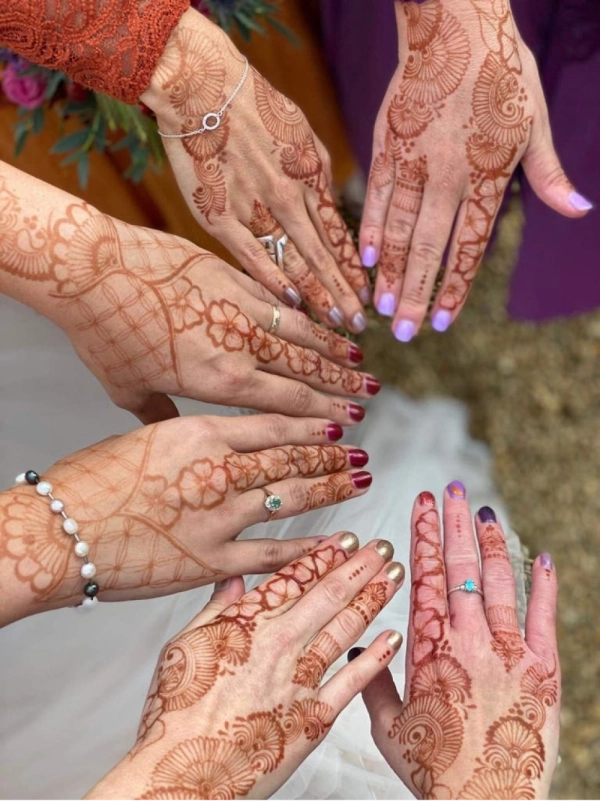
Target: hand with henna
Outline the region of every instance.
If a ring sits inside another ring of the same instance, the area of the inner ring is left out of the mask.
[[[442,545],[440,518],[433,495],[423,492],[415,503],[412,521],[411,560],[412,589],[406,659],[406,684],[402,702],[388,670],[379,676],[363,693],[376,743],[388,763],[417,798],[498,799],[523,799],[546,798],[557,759],[561,682],[555,627],[557,577],[551,558],[545,553],[534,562],[531,592],[523,636],[516,612],[515,583],[502,529],[490,507],[480,509],[475,519],[476,541],[464,486],[454,481],[444,493]],[[448,591],[465,584],[466,590]],[[482,598],[469,581],[483,592]]]
[[[400,62],[383,101],[375,128],[373,159],[359,243],[364,265],[379,265],[374,302],[380,313],[393,318],[392,328],[397,339],[406,343],[418,332],[427,314],[434,287],[447,248],[447,262],[441,285],[430,312],[433,329],[444,333],[456,319],[464,305],[492,233],[499,209],[515,168],[521,162],[528,180],[542,201],[565,217],[580,218],[593,206],[573,189],[562,169],[553,146],[548,113],[534,57],[523,42],[513,20],[509,0],[429,0],[419,3],[396,0]]]
[[[278,92],[252,68],[215,129],[184,138],[164,138],[166,151],[185,199],[199,223],[229,249],[247,271],[277,297],[292,306],[300,305],[301,297],[327,326],[344,326],[355,332],[363,331],[367,323],[361,304],[370,301],[367,278],[348,230],[338,212],[332,194],[329,155],[311,129],[302,111],[290,100]],[[145,93],[140,97],[156,114],[160,131],[171,136],[198,130],[206,113],[219,110],[233,93],[244,75],[245,61],[228,37],[201,14],[190,8],[175,27]],[[283,252],[283,264],[275,265],[256,237],[273,236],[275,243],[285,235],[289,238]]]
[[[358,639],[403,583],[403,565],[392,562],[393,548],[387,541],[375,541],[358,551],[358,538],[347,532],[330,537],[245,595],[243,581],[235,577],[224,590],[216,592],[208,606],[163,649],[148,695],[135,747],[90,793],[88,798],[189,798],[202,799],[267,798],[280,787],[325,737],[338,714],[392,659],[401,645],[401,635],[390,630],[378,636],[361,656],[322,683],[326,672],[335,660]]]
[[[233,575],[264,573],[278,568],[313,548],[323,537],[294,540],[267,539],[236,541],[238,534],[251,525],[292,516],[365,494],[372,481],[371,474],[362,470],[369,458],[363,450],[331,444],[340,434],[340,427],[323,420],[268,415],[247,417],[185,417],[143,427],[127,435],[110,438],[62,459],[48,470],[40,471],[79,528],[79,537],[89,545],[89,559],[95,567],[100,601],[132,600],[169,594],[225,579]],[[26,484],[0,493],[0,583],[2,587],[0,625],[35,613],[81,603],[85,583],[73,539],[63,531],[61,515],[51,513],[47,501]],[[264,503],[269,494],[280,496],[281,509],[271,512]]]
[[[363,407],[344,398],[363,399],[380,391],[379,381],[354,369],[362,357],[360,350],[346,339],[316,324],[294,309],[281,308],[277,331],[269,334],[276,300],[264,287],[186,240],[161,232],[125,224],[103,214],[78,199],[0,163],[0,290],[47,316],[65,331],[77,352],[117,405],[133,412],[144,423],[156,422],[179,414],[169,395],[301,416],[326,417],[346,426],[357,422],[365,416]]]

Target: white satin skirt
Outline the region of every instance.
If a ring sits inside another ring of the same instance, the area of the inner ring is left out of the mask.
[[[0,631],[0,793],[2,798],[55,799],[80,798],[119,760],[134,742],[139,717],[160,649],[166,640],[189,622],[211,596],[211,586],[169,597],[137,602],[99,604],[89,615],[65,609],[25,619]],[[243,537],[292,537],[352,529],[365,543],[374,538],[385,538],[395,543],[395,558],[408,566],[409,526],[413,500],[421,490],[432,490],[440,500],[445,485],[454,478],[465,482],[474,512],[480,505],[492,505],[505,525],[518,579],[521,609],[524,600],[522,562],[518,539],[510,530],[503,505],[493,485],[489,450],[469,437],[466,407],[449,399],[411,400],[387,387],[370,404],[366,420],[343,439],[369,451],[374,483],[366,496],[335,507],[315,511],[295,519],[253,527]],[[136,424],[132,416],[113,407],[96,381],[80,363],[61,332],[26,308],[0,297],[0,486],[9,487],[15,475],[29,468],[42,471],[60,457],[110,435],[131,430]],[[381,758],[370,737],[368,718],[359,697],[341,715],[327,738],[274,797],[289,799],[390,799],[413,798]],[[358,644],[366,645],[383,629],[394,628],[406,634],[409,596],[408,581]],[[233,414],[237,411],[182,400],[178,405],[184,414]],[[404,686],[404,654],[402,650],[391,667],[401,692]],[[261,577],[247,577],[247,588],[256,585]],[[330,671],[345,663],[343,657]]]

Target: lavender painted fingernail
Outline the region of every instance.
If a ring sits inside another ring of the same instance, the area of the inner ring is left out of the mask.
[[[575,191],[570,194],[568,199],[570,204],[576,211],[585,212],[592,210],[594,207],[594,205],[582,195]]]
[[[337,307],[333,307],[328,314],[328,318],[330,322],[337,326],[342,326],[344,321],[343,316],[341,312]]]
[[[370,269],[376,265],[377,261],[377,250],[372,246],[370,245],[365,247],[362,253],[362,262],[363,266]]]
[[[548,553],[542,553],[539,559],[539,563],[542,568],[548,570],[554,570],[554,564],[551,555]]]
[[[300,296],[296,290],[289,286],[284,292],[284,297],[287,303],[288,303],[292,306],[296,307],[301,305],[302,301]]]
[[[432,328],[436,331],[442,333],[447,331],[450,326],[452,320],[452,316],[450,311],[444,310],[440,310],[433,315],[432,322]]]
[[[483,523],[496,523],[497,519],[495,513],[491,508],[486,506],[481,508],[478,513],[479,520]]]
[[[391,293],[384,293],[379,299],[377,305],[377,309],[380,314],[390,317],[394,315],[395,309],[395,296]]]
[[[359,333],[364,331],[367,326],[367,320],[365,314],[362,312],[357,312],[352,319],[352,326],[353,330]]]
[[[466,498],[466,487],[462,482],[458,481],[453,481],[447,486],[446,490],[448,494],[451,498],[458,499],[462,499]]]
[[[400,320],[394,330],[394,335],[397,340],[404,343],[407,343],[411,341],[414,335],[416,328],[415,323],[409,320]]]
[[[364,287],[358,291],[358,296],[361,301],[362,305],[368,305],[371,301],[371,293],[369,287]]]

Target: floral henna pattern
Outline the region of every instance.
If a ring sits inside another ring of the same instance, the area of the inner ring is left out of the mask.
[[[166,728],[163,715],[185,709],[202,700],[213,687],[220,676],[235,675],[237,668],[247,663],[251,656],[253,637],[259,615],[277,609],[302,595],[306,587],[344,561],[345,553],[339,545],[330,544],[316,550],[279,572],[227,609],[213,622],[180,635],[163,649],[144,708],[134,753],[163,738]],[[302,657],[295,674],[303,680],[294,682],[306,687],[307,675],[315,676],[315,667],[311,671],[308,661],[301,667]],[[327,656],[334,646],[320,635],[315,641],[315,654]],[[294,728],[309,726],[310,715],[293,714]]]
[[[440,306],[453,311],[462,304],[469,290],[488,242],[508,183],[522,150],[529,138],[533,118],[527,112],[528,97],[522,79],[523,74],[516,33],[508,0],[469,0],[479,20],[483,42],[488,51],[473,90],[472,101],[471,133],[467,143],[467,156],[471,171],[472,197],[468,200],[465,221],[458,240],[455,266],[440,299]]]
[[[536,783],[542,776],[546,759],[546,751],[541,733],[546,721],[547,710],[557,703],[559,694],[556,668],[550,670],[539,662],[531,666],[525,673],[521,681],[521,693],[518,701],[509,709],[507,714],[492,724],[486,734],[483,756],[477,758],[478,766],[457,797],[462,799],[477,798],[515,798],[536,799]]]
[[[141,797],[145,799],[189,798],[233,799],[248,794],[261,776],[273,772],[283,761],[288,746],[302,736],[311,742],[322,738],[333,723],[334,715],[331,706],[315,700],[295,701],[285,715],[281,706],[271,711],[254,712],[245,717],[237,717],[233,722],[226,722],[216,737],[201,736],[183,741],[167,753],[154,768],[150,778],[150,787]]]
[[[521,634],[516,612],[513,606],[497,605],[487,608],[486,614],[493,637],[491,649],[504,663],[507,673],[520,663],[526,653]]]

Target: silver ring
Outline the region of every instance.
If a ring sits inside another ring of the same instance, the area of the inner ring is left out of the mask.
[[[280,496],[271,492],[266,488],[262,488],[265,495],[264,505],[271,515],[275,514],[278,511],[282,508],[283,502]]]
[[[272,335],[276,334],[280,325],[281,319],[281,314],[280,310],[278,306],[272,303],[272,321],[267,333]]]
[[[483,598],[483,593],[481,589],[476,585],[475,581],[471,579],[467,579],[466,581],[459,585],[453,588],[448,591],[448,595],[454,592],[458,591],[465,592],[469,594],[477,593]]]
[[[284,248],[288,241],[288,236],[284,233],[279,239],[275,239],[275,235],[270,235],[258,237],[258,241],[264,246],[268,254],[278,267],[282,270],[284,269]]]

